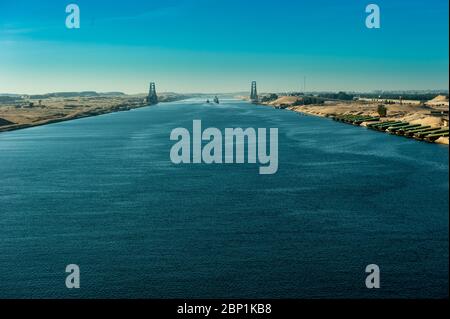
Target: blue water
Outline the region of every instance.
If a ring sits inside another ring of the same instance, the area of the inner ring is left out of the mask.
[[[0,134],[0,298],[86,298],[90,297],[115,298],[248,298],[361,298],[398,297],[403,298],[448,297],[448,194],[449,188],[448,147],[420,142],[314,117],[230,100],[215,107],[194,100],[171,103]],[[201,119],[203,127],[277,127],[279,131],[279,169],[276,175],[260,175],[256,164],[190,165],[175,166],[169,159],[171,129],[179,127],[191,128],[193,119]],[[65,266],[75,263],[81,268],[81,288],[69,290],[65,286]],[[365,266],[374,263],[381,268],[381,288],[369,290],[365,286]]]

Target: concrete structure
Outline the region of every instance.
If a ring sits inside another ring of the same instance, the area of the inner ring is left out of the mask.
[[[158,103],[158,98],[156,93],[155,84],[154,82],[151,82],[150,85],[149,93],[146,100],[150,105],[153,105]]]
[[[258,102],[258,96],[257,92],[256,81],[252,81],[251,86],[251,91],[250,98],[251,102],[255,103]]]

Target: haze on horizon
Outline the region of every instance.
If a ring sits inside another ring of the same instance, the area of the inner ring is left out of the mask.
[[[351,91],[448,89],[449,63],[448,2],[437,0],[402,0],[348,1],[340,4],[333,0],[282,0],[275,2],[266,0],[254,1],[226,0],[165,0],[113,2],[104,0],[91,1],[83,0],[67,2],[19,0],[0,3],[0,93],[36,94],[65,91],[119,91],[131,94],[147,92],[149,81],[157,82],[157,90],[183,93],[198,92],[240,92],[249,90],[250,81],[257,80],[260,92],[301,91],[306,76],[306,91]],[[381,29],[367,29],[365,25],[365,6],[370,3],[377,3],[381,9]],[[78,4],[81,11],[81,29],[67,29],[65,6],[70,3]]]

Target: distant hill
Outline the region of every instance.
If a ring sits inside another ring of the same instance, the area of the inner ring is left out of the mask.
[[[51,93],[40,95],[30,95],[28,96],[32,99],[39,99],[50,98],[54,97],[59,98],[84,97],[88,97],[109,96],[124,96],[125,94],[121,92],[110,92],[100,93],[93,91],[83,91],[81,92],[61,92]]]
[[[69,98],[72,97],[86,97],[109,96],[125,96],[126,94],[122,92],[106,92],[86,91],[80,92],[60,92],[41,94],[31,94],[33,95],[25,94],[16,94],[0,93],[0,98],[15,98],[17,99],[23,96],[33,99],[41,99],[55,97]]]
[[[126,94],[122,92],[104,92],[102,93],[98,93],[99,95],[104,96],[125,96]]]
[[[11,95],[0,95],[0,103],[4,103],[13,102],[17,100],[21,100],[20,96],[15,95],[9,96]]]
[[[4,93],[0,93],[0,97],[6,96],[9,97],[19,97],[22,95],[16,94]]]

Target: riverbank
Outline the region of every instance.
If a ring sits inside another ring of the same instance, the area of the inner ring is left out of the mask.
[[[350,102],[338,102],[320,105],[302,105],[296,106],[292,105],[297,99],[297,97],[281,97],[275,101],[260,104],[277,108],[281,107],[292,111],[308,115],[323,117],[330,117],[346,115],[378,116],[377,108],[378,104],[374,103]],[[417,124],[435,127],[441,127],[443,126],[441,117],[431,115],[431,110],[441,111],[441,109],[433,109],[429,107],[410,104],[395,104],[387,106],[388,111],[387,116],[382,119],[382,121],[396,121],[407,122],[411,124]],[[434,143],[449,145],[449,137],[441,137]]]
[[[0,103],[0,133],[3,132],[16,130],[73,120],[81,118],[89,117],[116,112],[126,111],[147,106],[148,104],[145,100],[145,95],[124,95],[110,96],[106,95],[92,96],[49,97],[45,98],[25,99],[21,99]],[[173,94],[161,95],[159,99],[161,103],[186,99],[188,96]]]
[[[407,122],[412,125],[417,124],[425,126],[429,126],[438,128],[442,126],[441,118],[439,117],[430,115],[430,110],[422,108],[418,106],[406,105],[390,105],[388,115],[381,120],[384,121],[394,121]],[[374,116],[378,115],[375,105],[341,104],[343,105],[327,106],[296,106],[288,107],[288,109],[293,111],[316,116],[329,117],[339,115],[353,115]],[[435,143],[449,145],[449,137],[441,137],[435,141]],[[364,122],[361,126],[366,126]]]

